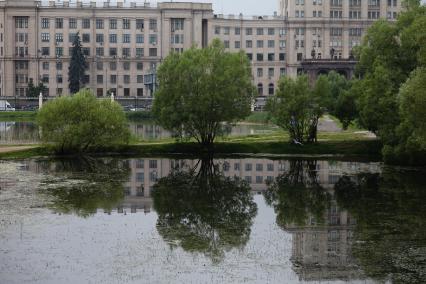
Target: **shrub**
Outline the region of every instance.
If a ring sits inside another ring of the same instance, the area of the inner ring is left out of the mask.
[[[79,153],[91,151],[96,151],[121,144],[128,143],[130,138],[130,133],[125,115],[121,107],[118,103],[107,100],[97,100],[90,91],[84,90],[71,97],[60,97],[44,105],[37,115],[37,121],[42,131],[41,137],[43,142],[51,144],[57,153]]]

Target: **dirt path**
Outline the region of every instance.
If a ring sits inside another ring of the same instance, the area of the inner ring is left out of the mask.
[[[320,119],[318,125],[318,131],[321,132],[340,132],[342,131],[341,127],[338,126],[335,121],[334,121],[327,115],[325,115],[321,118]]]
[[[26,150],[38,147],[36,146],[8,146],[0,145],[0,153],[6,153],[20,151]]]

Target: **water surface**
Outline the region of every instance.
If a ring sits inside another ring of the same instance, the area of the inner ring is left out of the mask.
[[[179,160],[161,158],[115,159],[99,159],[88,158],[76,160],[28,160],[16,162],[0,162],[0,283],[297,283],[312,282],[341,283],[421,283],[426,281],[425,266],[426,244],[426,181],[424,172],[383,167],[380,163],[329,161],[275,160],[254,158],[249,159]]]

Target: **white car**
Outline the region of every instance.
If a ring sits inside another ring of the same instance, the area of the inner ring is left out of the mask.
[[[8,101],[4,100],[0,100],[0,111],[15,111],[15,108],[12,107]]]

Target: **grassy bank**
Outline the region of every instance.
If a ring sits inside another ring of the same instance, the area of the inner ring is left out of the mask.
[[[380,141],[372,139],[363,139],[360,137],[354,137],[350,139],[343,134],[336,135],[330,134],[324,134],[321,141],[316,144],[308,144],[301,146],[288,143],[282,136],[276,136],[270,135],[266,137],[259,137],[253,136],[232,138],[227,141],[223,140],[215,144],[214,153],[218,155],[242,155],[261,154],[265,156],[286,155],[306,157],[307,156],[338,157],[347,157],[380,158],[380,154],[382,145]],[[147,142],[119,147],[120,148],[106,149],[96,155],[117,155],[137,157],[138,156],[161,156],[176,155],[195,156],[204,152],[196,142],[184,142],[180,143],[168,140],[160,142]],[[26,158],[40,156],[47,156],[53,154],[47,149],[41,146],[33,149],[7,153],[0,153],[0,159]]]
[[[36,111],[24,111],[6,112],[0,111],[0,121],[31,121],[35,120],[37,113]]]

